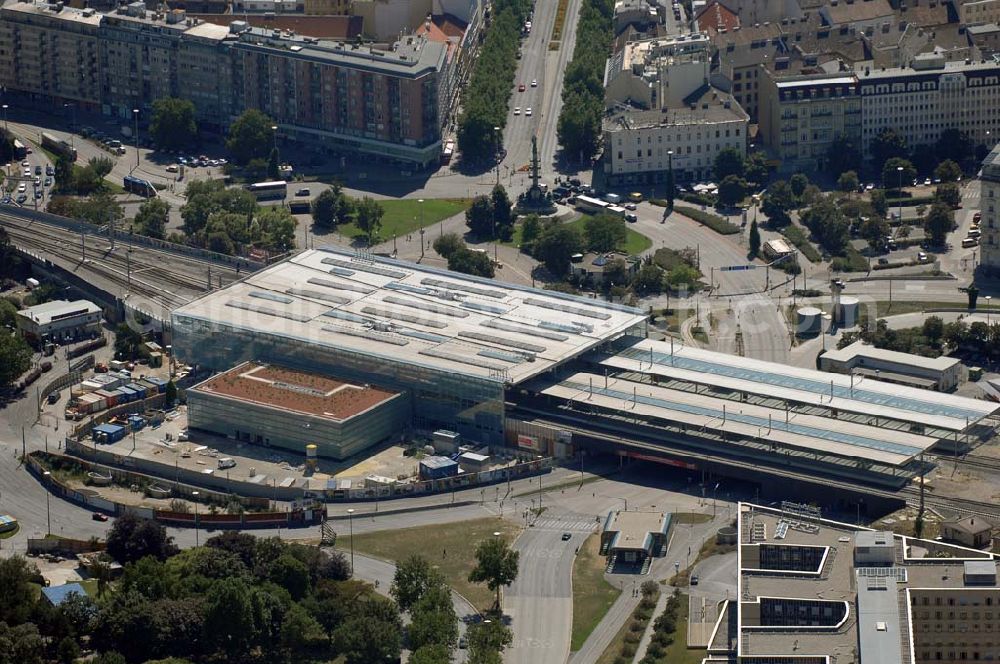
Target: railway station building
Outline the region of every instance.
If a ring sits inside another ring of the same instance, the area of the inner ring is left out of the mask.
[[[511,448],[527,456],[573,457],[583,450],[655,461],[686,471],[702,471],[757,482],[763,489],[788,490],[792,481],[812,487],[820,498],[838,490],[894,493],[933,468],[933,451],[973,446],[994,433],[997,404],[849,375],[825,373],[685,346],[679,341],[648,340],[645,312],[625,306],[489,280],[337,248],[308,250],[180,307],[172,315],[174,351],[179,360],[220,373],[252,361],[401,393],[408,410],[400,429],[431,437],[436,430],[456,431],[468,444]]]

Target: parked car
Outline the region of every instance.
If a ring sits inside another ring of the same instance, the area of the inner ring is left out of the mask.
[[[307,197],[311,195],[311,192],[309,188],[299,188],[295,193],[296,196],[301,197]]]
[[[109,517],[105,514],[97,512],[93,512],[92,515],[92,520],[102,522],[107,522]]]

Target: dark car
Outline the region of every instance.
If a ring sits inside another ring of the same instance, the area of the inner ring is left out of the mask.
[[[307,197],[311,195],[311,193],[310,189],[306,188],[301,188],[296,191],[295,195],[301,197]]]
[[[92,520],[103,522],[108,522],[108,516],[102,513],[96,512],[92,514]]]
[[[692,575],[690,578],[690,586],[694,586],[698,585],[699,581],[699,577],[696,575]]]
[[[567,541],[571,539],[572,535],[568,532],[564,532],[561,537],[562,541]]]

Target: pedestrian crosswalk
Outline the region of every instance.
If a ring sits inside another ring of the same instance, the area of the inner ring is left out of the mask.
[[[533,521],[533,528],[537,530],[553,530],[577,532],[588,532],[594,530],[598,524],[594,517],[588,517],[585,515],[574,514],[564,515],[555,515],[549,516],[544,513]]]

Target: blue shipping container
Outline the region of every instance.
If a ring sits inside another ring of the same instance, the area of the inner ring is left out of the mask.
[[[459,468],[457,462],[442,456],[430,456],[420,461],[419,470],[421,479],[428,480],[434,480],[457,476]]]

